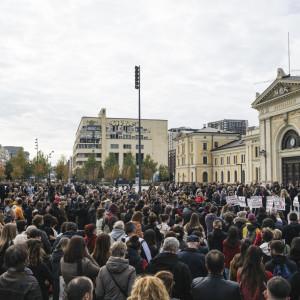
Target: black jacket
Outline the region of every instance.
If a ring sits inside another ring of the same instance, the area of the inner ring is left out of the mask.
[[[286,265],[292,275],[294,273],[297,271],[297,264],[293,261],[289,259],[285,256],[279,255],[276,256],[272,257],[272,259],[265,264],[265,268],[266,270],[272,272],[270,273],[274,273],[274,268],[278,265],[282,265],[286,264]]]
[[[205,277],[207,274],[207,270],[205,266],[205,255],[200,252],[199,250],[192,248],[187,248],[182,251],[178,253],[179,260],[185,263],[189,268],[191,272],[192,276],[193,279],[197,277]]]
[[[222,300],[226,299],[235,300],[242,300],[238,283],[232,281],[226,280],[220,275],[209,275],[206,277],[199,277],[194,279],[192,283],[191,290],[193,300]]]
[[[209,250],[213,250],[215,249],[220,251],[223,252],[223,242],[226,238],[227,237],[226,233],[219,229],[214,229],[213,232],[209,233],[208,236],[208,242]]]
[[[148,267],[148,272],[152,274],[156,274],[158,272],[163,270],[171,272],[173,275],[175,284],[173,290],[173,297],[178,298],[182,300],[191,300],[190,289],[190,285],[192,280],[191,273],[187,265],[179,260],[177,255],[172,253],[160,253],[151,261]]]
[[[291,243],[294,237],[300,237],[300,224],[299,224],[296,222],[288,225],[284,226],[283,231],[283,237],[288,245],[291,245]]]

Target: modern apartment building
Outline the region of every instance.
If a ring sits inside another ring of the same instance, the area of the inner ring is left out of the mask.
[[[224,119],[223,120],[211,122],[208,123],[208,127],[209,127],[221,130],[228,131],[241,134],[241,135],[245,135],[248,127],[248,121],[246,120],[225,119]]]
[[[106,115],[106,109],[103,107],[97,117],[82,117],[76,133],[73,149],[73,158],[72,163],[73,172],[77,167],[82,167],[84,163],[90,155],[95,155],[96,160],[103,164],[110,153],[114,153],[119,163],[120,169],[122,168],[124,157],[126,154],[131,152],[137,159],[138,153],[138,119],[132,118],[108,118]],[[148,119],[141,119],[141,147],[142,159],[148,155],[160,165],[168,165],[168,124],[167,120]]]

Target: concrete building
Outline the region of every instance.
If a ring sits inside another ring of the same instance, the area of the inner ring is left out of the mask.
[[[95,155],[97,161],[103,163],[110,153],[114,153],[119,163],[120,169],[122,169],[123,161],[125,155],[130,152],[137,158],[138,152],[138,119],[130,118],[108,118],[106,115],[106,109],[102,108],[97,117],[82,117],[76,133],[75,142],[73,148],[73,159],[72,161],[73,171],[77,168],[83,166],[84,162],[87,161],[90,155]],[[161,165],[168,165],[168,125],[167,120],[145,119],[141,119],[141,130],[142,142],[141,146],[142,158],[149,154],[154,161]]]
[[[223,120],[210,122],[208,123],[208,127],[210,127],[221,130],[228,131],[241,134],[241,135],[245,135],[248,127],[248,121],[246,120],[225,119],[224,119]]]
[[[19,146],[4,146],[4,150],[5,149],[7,150],[9,154],[9,158],[11,158],[17,155],[18,151],[23,149],[23,147]],[[24,152],[26,160],[29,160],[29,156],[30,156],[29,152],[25,151]]]
[[[0,165],[4,166],[6,163],[10,158],[9,153],[4,147],[0,145]]]
[[[286,75],[282,69],[278,69],[276,78],[267,89],[260,94],[256,93],[256,98],[251,107],[259,111],[259,127],[251,127],[247,129],[246,134],[240,138],[236,135],[220,131],[214,133],[207,129],[206,135],[199,133],[193,133],[189,135],[182,135],[177,138],[178,146],[181,151],[176,154],[176,161],[181,164],[176,166],[176,182],[217,182],[232,183],[237,182],[252,183],[256,182],[267,183],[279,182],[285,184],[291,183],[296,184],[300,183],[300,76]],[[222,137],[217,146],[209,141],[205,147],[205,140],[215,141]],[[199,151],[202,142],[202,148],[207,147],[206,151]],[[198,139],[198,148],[192,151]]]

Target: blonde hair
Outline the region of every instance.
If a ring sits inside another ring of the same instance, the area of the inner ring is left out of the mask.
[[[5,224],[2,230],[0,238],[0,249],[2,249],[2,247],[6,245],[10,246],[12,243],[12,242],[16,236],[16,224],[12,223],[9,223]]]
[[[141,277],[136,280],[133,286],[130,297],[126,300],[170,300],[169,295],[165,286],[162,281],[158,278],[153,276],[144,276],[146,277]]]

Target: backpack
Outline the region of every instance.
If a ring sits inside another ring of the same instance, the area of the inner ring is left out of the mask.
[[[289,269],[287,265],[288,264],[280,264],[276,265],[273,271],[273,276],[278,276],[282,277],[287,280],[289,280],[292,274]]]

